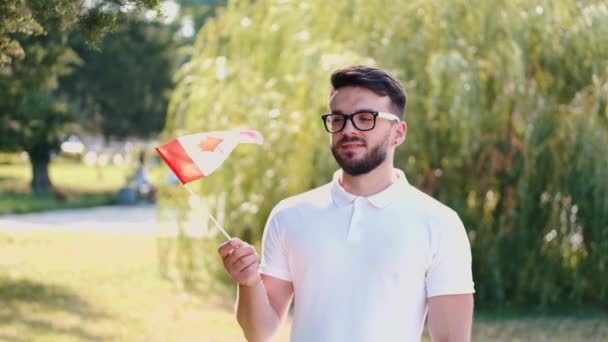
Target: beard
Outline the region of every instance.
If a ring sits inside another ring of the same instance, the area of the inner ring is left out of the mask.
[[[361,139],[353,137],[349,138],[345,137],[337,143],[331,145],[331,151],[336,161],[343,171],[348,174],[354,176],[365,174],[373,170],[385,161],[386,159],[388,148],[388,138],[370,149],[359,159],[354,159],[354,152],[346,152],[342,156],[338,150],[341,144],[349,142],[360,142],[364,144],[366,143]]]

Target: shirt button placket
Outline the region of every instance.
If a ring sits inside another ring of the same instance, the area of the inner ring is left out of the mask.
[[[364,208],[364,199],[361,197],[357,197],[353,202],[353,212],[348,232],[348,236],[347,241],[359,241],[361,238],[361,232],[362,228],[361,224]]]

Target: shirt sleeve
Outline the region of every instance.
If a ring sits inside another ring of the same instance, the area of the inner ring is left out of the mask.
[[[287,249],[285,243],[285,226],[281,225],[278,213],[277,213],[275,208],[271,213],[266,224],[263,235],[262,244],[262,250],[261,273],[277,278],[288,281],[291,281],[291,274],[289,269]]]
[[[449,295],[475,293],[471,265],[471,251],[469,241],[464,227],[461,220],[455,212],[451,210],[432,222],[432,247],[433,253],[430,267],[426,276],[426,287],[427,297],[432,297],[442,295]]]

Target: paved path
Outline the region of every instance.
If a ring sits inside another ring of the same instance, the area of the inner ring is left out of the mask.
[[[107,206],[91,208],[58,210],[39,213],[0,216],[0,231],[25,231],[42,230],[73,231],[118,234],[157,235],[157,211],[155,205],[141,205],[139,206]]]

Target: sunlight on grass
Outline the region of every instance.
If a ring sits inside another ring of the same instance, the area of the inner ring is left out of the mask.
[[[86,207],[111,204],[115,202],[117,191],[126,184],[128,176],[134,171],[128,166],[107,166],[103,167],[89,166],[78,163],[62,161],[56,161],[51,163],[49,172],[52,183],[66,196],[60,200],[53,194],[37,197],[31,196],[30,184],[31,180],[31,169],[29,163],[0,164],[0,214],[13,213],[22,213],[52,209]]]
[[[204,298],[184,293],[174,283],[159,277],[157,265],[157,241],[153,237],[47,232],[0,233],[0,340],[12,340],[61,341],[65,340],[144,341],[244,341],[232,312],[234,297],[233,290],[223,297]],[[564,317],[514,317],[504,318],[486,315],[477,315],[474,330],[474,341],[604,341],[608,339],[608,316],[604,315],[583,319]],[[277,341],[287,341],[289,325],[285,325]]]
[[[221,299],[204,299],[181,292],[173,283],[159,277],[156,262],[156,239],[149,237],[85,234],[80,233],[6,233],[0,234],[0,340],[95,340],[130,341],[134,340],[159,341],[190,340],[215,341],[244,341],[232,312],[233,294]],[[285,330],[280,340],[285,340],[287,335]]]
[[[49,171],[51,178],[55,185],[61,188],[76,189],[80,191],[96,192],[112,190],[116,190],[123,186],[127,183],[127,178],[134,170],[134,166],[120,166],[110,165],[102,167],[90,166],[82,164],[72,163],[52,163]]]
[[[50,164],[49,171],[49,176],[54,185],[60,188],[75,190],[82,192],[99,192],[115,190],[126,184],[127,178],[134,170],[135,166],[121,166],[111,165],[100,167],[87,165],[75,162],[55,161]],[[29,185],[32,175],[29,163],[16,163],[14,164],[0,164],[0,190],[5,190],[22,191],[29,190]]]

